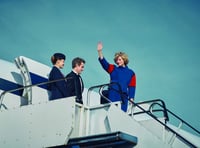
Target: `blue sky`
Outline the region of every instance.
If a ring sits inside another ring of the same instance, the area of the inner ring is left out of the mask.
[[[50,59],[51,55],[56,52],[61,52],[67,55],[66,64],[62,72],[66,74],[71,71],[71,60],[78,55],[86,60],[85,70],[82,75],[87,88],[99,84],[107,83],[109,79],[108,75],[103,71],[97,59],[96,43],[100,40],[103,42],[104,46],[103,52],[108,61],[113,62],[113,56],[116,51],[123,51],[128,54],[130,62],[128,66],[134,70],[137,76],[136,102],[160,98],[164,100],[168,108],[182,117],[187,121],[196,127],[200,129],[200,118],[194,116],[199,113],[200,97],[200,89],[199,85],[200,81],[200,71],[199,69],[200,61],[199,57],[200,53],[200,2],[197,0],[151,0],[100,0],[38,0],[34,1],[28,0],[0,0],[0,58],[13,62],[14,58],[21,55],[28,57],[51,66]]]

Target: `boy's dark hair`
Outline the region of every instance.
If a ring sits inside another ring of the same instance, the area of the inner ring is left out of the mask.
[[[85,60],[79,57],[77,57],[73,59],[72,62],[72,68],[75,68],[77,64],[79,66],[80,66],[82,62],[83,63],[85,64]]]

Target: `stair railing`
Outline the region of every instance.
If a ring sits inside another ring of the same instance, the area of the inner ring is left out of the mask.
[[[164,102],[160,99],[156,99],[157,102],[155,102],[150,105],[149,110],[145,110],[144,108],[140,106],[143,103],[149,103],[153,100],[149,101],[147,101],[139,103],[136,103],[130,100],[128,101],[130,102],[136,107],[143,111],[140,112],[135,114],[139,114],[144,113],[148,115],[161,124],[164,128],[169,130],[170,131],[183,142],[187,145],[191,147],[196,147],[196,146],[181,135],[167,125],[167,121],[169,121],[168,112],[176,117],[178,117],[178,119],[181,119],[181,121],[190,127],[192,127],[192,129],[195,129],[194,131],[196,131],[199,135],[199,131],[197,130],[193,127],[186,122],[182,120],[182,119],[167,109]],[[104,84],[91,87],[88,89],[87,100],[87,105],[91,104],[90,103],[90,94],[93,89],[98,88],[99,88],[99,95],[102,97],[106,98],[110,103],[110,100],[103,95],[102,92],[105,87],[111,85],[111,83],[107,83],[109,84]],[[153,113],[158,111],[162,111],[163,113],[164,119],[165,117],[165,121],[164,123],[157,118]],[[164,109],[160,110],[155,110],[152,108],[156,105],[158,105],[162,107]],[[124,95],[121,90],[115,90],[122,96]],[[158,102],[161,102],[161,104],[159,103]],[[119,87],[120,89],[120,86]]]
[[[72,77],[68,77],[70,78],[55,79],[57,80],[48,81],[35,84],[25,86],[10,90],[6,91],[3,91],[0,95],[0,110],[2,106],[3,107],[6,109],[8,108],[3,104],[3,102],[4,98],[7,93],[11,93],[17,91],[22,90],[26,88],[33,87],[37,86],[44,85],[57,82],[60,81],[66,80],[65,81],[68,79],[72,79]]]
[[[157,118],[153,113],[154,112],[157,110],[154,110],[152,108],[155,104],[150,106],[149,109],[150,110],[146,110],[140,106],[141,104],[153,101],[154,100],[141,102],[140,103],[136,103],[130,100],[129,100],[133,105],[137,107],[141,110],[143,111],[139,113],[135,113],[138,114],[144,113],[148,115],[154,119],[162,125],[164,126],[164,128],[169,130],[170,131],[182,141],[187,145],[191,147],[196,147],[196,146],[181,135],[167,125],[166,122],[164,123]],[[167,114],[165,113],[167,112],[171,113],[187,125],[190,125],[188,126],[192,128],[190,129],[195,129],[194,131],[195,131],[199,134],[200,132],[196,129],[182,119],[170,111],[165,107],[163,105],[159,104],[160,106],[164,108],[164,112],[166,112],[163,114]],[[168,115],[164,118],[168,119],[165,121],[169,121]],[[155,100],[163,102],[162,100],[158,99]],[[158,110],[157,111],[161,111],[162,110]],[[157,102],[156,104],[158,104]]]
[[[155,100],[150,100],[137,103],[137,105],[143,105],[141,104],[151,103],[151,105],[149,107],[148,112],[152,113],[153,114],[154,112],[158,112],[162,111],[163,113],[164,118],[165,116],[165,122],[166,124],[168,120],[169,122],[169,116],[168,114],[172,115],[174,118],[179,120],[180,122],[179,127],[180,129],[183,124],[186,125],[186,126],[194,131],[199,135],[200,133],[200,131],[193,127],[192,125],[185,121],[177,115],[168,109],[167,109],[165,104],[163,100],[159,99],[153,99]],[[156,105],[157,105],[161,107],[163,109],[154,109],[152,108]],[[140,113],[138,112],[133,114],[139,114],[143,112],[140,112]]]
[[[95,88],[99,88],[98,92],[101,97],[102,97],[109,102],[111,102],[108,97],[104,96],[103,93],[102,93],[105,87],[109,87],[113,85],[117,85],[117,86],[119,90],[115,90],[115,89],[113,90],[121,92],[122,95],[121,86],[120,87],[119,83],[115,82],[110,82],[112,83],[108,83],[99,85],[93,86],[88,89],[87,98],[86,104],[89,106],[90,104],[90,97],[92,90],[97,89]]]

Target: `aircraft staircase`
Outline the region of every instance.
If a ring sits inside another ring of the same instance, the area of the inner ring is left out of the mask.
[[[169,148],[200,147],[200,132],[182,119],[166,108],[165,103],[159,99],[140,102],[130,102],[131,109],[127,112],[123,112],[120,107],[121,102],[112,102],[104,104],[91,105],[91,100],[99,100],[101,96],[104,97],[102,91],[111,84],[106,84],[94,86],[88,89],[87,94],[83,96],[86,101],[83,105],[75,102],[75,97],[63,98],[52,101],[48,101],[49,92],[45,86],[49,83],[53,83],[47,81],[48,73],[50,68],[45,65],[24,57],[20,57],[16,60],[17,66],[21,72],[23,83],[22,87],[17,86],[11,90],[3,90],[0,96],[0,147],[34,147],[56,147],[79,148],[91,148],[95,147],[104,148],[126,148],[133,147],[144,148],[151,147],[156,148],[158,147]],[[26,104],[17,105],[21,103],[18,95],[8,95],[19,90],[23,90],[22,98],[28,100]],[[177,126],[174,126],[174,123],[170,123],[171,117],[175,118],[181,123]],[[15,96],[19,101],[18,103],[14,104],[7,103],[6,100],[14,100]],[[182,125],[187,126],[187,131],[182,129]],[[39,69],[38,73],[33,73]],[[42,72],[41,69],[47,69]]]

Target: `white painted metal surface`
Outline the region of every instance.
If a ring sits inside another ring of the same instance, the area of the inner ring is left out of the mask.
[[[51,67],[48,66],[38,62],[26,57],[22,56],[15,58],[15,62],[17,66],[20,70],[21,73],[23,77],[24,86],[31,85],[35,82],[32,81],[34,81],[33,74],[36,75],[37,75],[38,79],[40,78],[47,79],[48,81],[48,76],[50,72],[51,68]],[[50,93],[47,89],[44,89],[40,87],[36,86],[37,87],[33,87],[25,89],[29,95],[28,94],[28,99],[30,104],[34,104],[36,103],[48,101],[48,100]],[[38,80],[36,79],[36,81],[40,81]]]
[[[14,147],[25,148],[34,148],[54,146],[62,144],[66,144],[69,138],[74,126],[75,118],[75,101],[74,97],[69,97],[71,98],[66,98],[53,101],[49,101],[44,103],[31,105],[26,106],[8,110],[1,111],[0,114],[0,147],[10,148]]]
[[[23,84],[23,80],[20,74],[20,72],[15,65],[15,64],[0,59],[0,66],[2,70],[0,72],[0,78],[3,80],[7,82],[12,83],[17,85],[18,84],[22,86]],[[6,99],[0,100],[3,101],[3,105],[5,105],[6,108],[10,108],[19,107],[19,106],[27,104],[27,98],[23,96],[20,96],[10,93],[5,95]],[[5,91],[4,89],[0,88],[0,94],[4,91]],[[7,86],[3,86],[6,88],[7,88]],[[4,108],[2,105],[2,109],[4,109]],[[4,85],[6,84],[1,84]]]

